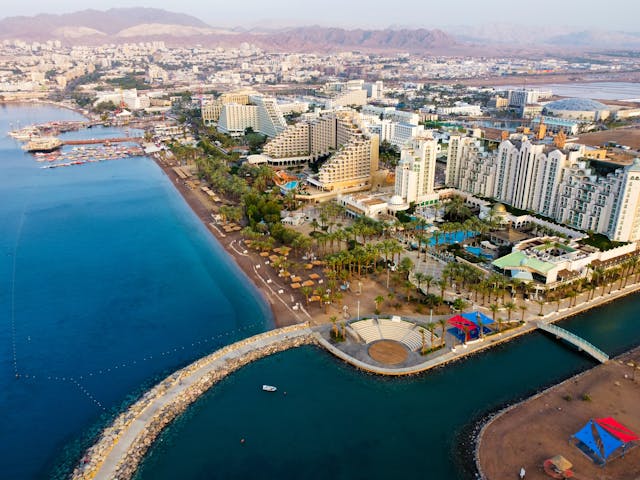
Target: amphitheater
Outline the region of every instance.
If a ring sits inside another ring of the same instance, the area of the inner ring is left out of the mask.
[[[433,338],[429,332],[418,324],[394,316],[390,318],[370,318],[349,323],[346,328],[348,339],[346,344],[340,345],[341,349],[364,361],[372,361],[376,364],[387,366],[407,366],[424,360],[419,352],[423,345],[423,330],[425,348],[430,349],[434,344],[438,344],[439,339],[434,333]]]

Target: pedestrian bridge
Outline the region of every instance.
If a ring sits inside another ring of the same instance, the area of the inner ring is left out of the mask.
[[[605,363],[609,360],[609,356],[604,352],[596,347],[592,344],[578,336],[562,328],[552,324],[548,324],[541,322],[537,322],[537,326],[542,330],[554,335],[577,347],[580,351],[584,351],[600,362]]]

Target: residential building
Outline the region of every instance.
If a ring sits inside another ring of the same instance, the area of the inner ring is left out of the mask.
[[[429,135],[422,134],[409,142],[401,151],[401,158],[396,168],[395,195],[400,196],[407,205],[413,203],[420,204],[438,199],[434,191],[436,161],[438,142]]]

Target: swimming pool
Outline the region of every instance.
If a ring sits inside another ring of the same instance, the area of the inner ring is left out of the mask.
[[[280,186],[280,187],[283,192],[287,192],[296,189],[299,183],[299,181],[290,181],[285,184]]]

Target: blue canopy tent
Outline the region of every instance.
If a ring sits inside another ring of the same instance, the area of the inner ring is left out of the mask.
[[[622,447],[622,456],[630,446],[633,446],[633,441],[638,439],[638,436],[611,418],[604,418],[602,419],[589,420],[585,426],[571,437],[577,440],[576,446],[591,458],[596,463],[603,465],[609,460],[612,454]]]

